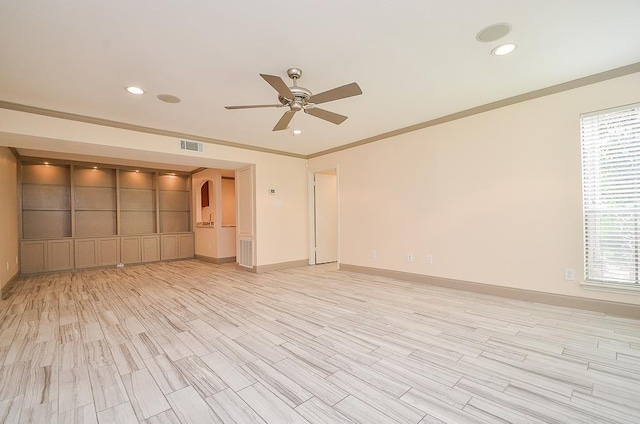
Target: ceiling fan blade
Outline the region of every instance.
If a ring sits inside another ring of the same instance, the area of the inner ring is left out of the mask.
[[[338,125],[345,121],[349,117],[342,115],[322,109],[316,108],[308,108],[304,111],[311,115]]]
[[[277,76],[262,74],[260,74],[262,78],[266,81],[283,97],[290,99],[294,98],[293,94],[289,88],[281,78]]]
[[[345,98],[354,96],[362,94],[362,91],[356,82],[349,84],[330,90],[311,96],[309,102],[317,104],[323,103]]]
[[[286,112],[285,112],[273,129],[273,131],[285,130],[296,112],[291,110],[290,110]]]
[[[241,109],[260,108],[277,107],[281,107],[284,105],[280,104],[274,104],[270,105],[257,105],[237,106],[225,106],[225,109],[232,110]]]

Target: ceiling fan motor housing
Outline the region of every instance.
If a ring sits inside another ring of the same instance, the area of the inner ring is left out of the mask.
[[[294,110],[293,105],[293,103],[298,103],[302,106],[306,105],[309,99],[312,95],[311,91],[303,87],[295,86],[289,87],[289,88],[294,96],[293,100],[284,97],[279,94],[278,99],[283,105],[288,105],[292,107],[292,110]],[[300,110],[301,108],[295,109],[296,110]]]

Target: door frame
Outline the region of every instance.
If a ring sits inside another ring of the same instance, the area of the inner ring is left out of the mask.
[[[336,163],[323,167],[308,169],[308,238],[309,242],[308,247],[308,253],[309,257],[308,261],[309,265],[316,265],[315,254],[315,195],[314,178],[315,174],[333,170],[335,170],[336,180],[336,203],[337,225],[337,267],[340,268],[340,235],[341,231],[340,214],[340,181],[339,164]]]

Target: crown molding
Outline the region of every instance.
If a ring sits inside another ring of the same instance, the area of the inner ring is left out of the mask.
[[[255,146],[190,134],[148,127],[116,121],[59,111],[27,105],[9,102],[0,100],[0,108],[45,116],[74,121],[128,130],[157,135],[175,138],[180,138],[212,144],[285,156],[306,159],[307,155],[298,154],[289,152]]]
[[[468,117],[493,110],[535,99],[570,90],[639,72],[640,72],[640,62],[633,64],[596,74],[537,90],[497,101],[438,118],[356,141],[345,145],[311,154],[307,156],[308,159],[326,155],[332,153],[353,148],[400,135]]]
[[[632,64],[574,80],[504,99],[406,127],[362,139],[357,141],[333,148],[306,155],[266,148],[190,134],[148,127],[116,121],[14,103],[0,100],[0,108],[92,124],[170,137],[177,138],[184,138],[205,143],[291,157],[303,159],[310,159],[349,149],[434,126],[535,99],[640,72],[640,62]]]

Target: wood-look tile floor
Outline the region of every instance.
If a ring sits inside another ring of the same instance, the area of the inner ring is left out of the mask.
[[[233,265],[215,265],[191,260],[32,277],[18,281],[8,298],[0,302],[0,421],[7,423],[362,423],[532,423],[640,423],[640,321],[477,294],[334,270],[334,266],[307,267],[258,275],[236,270]]]

